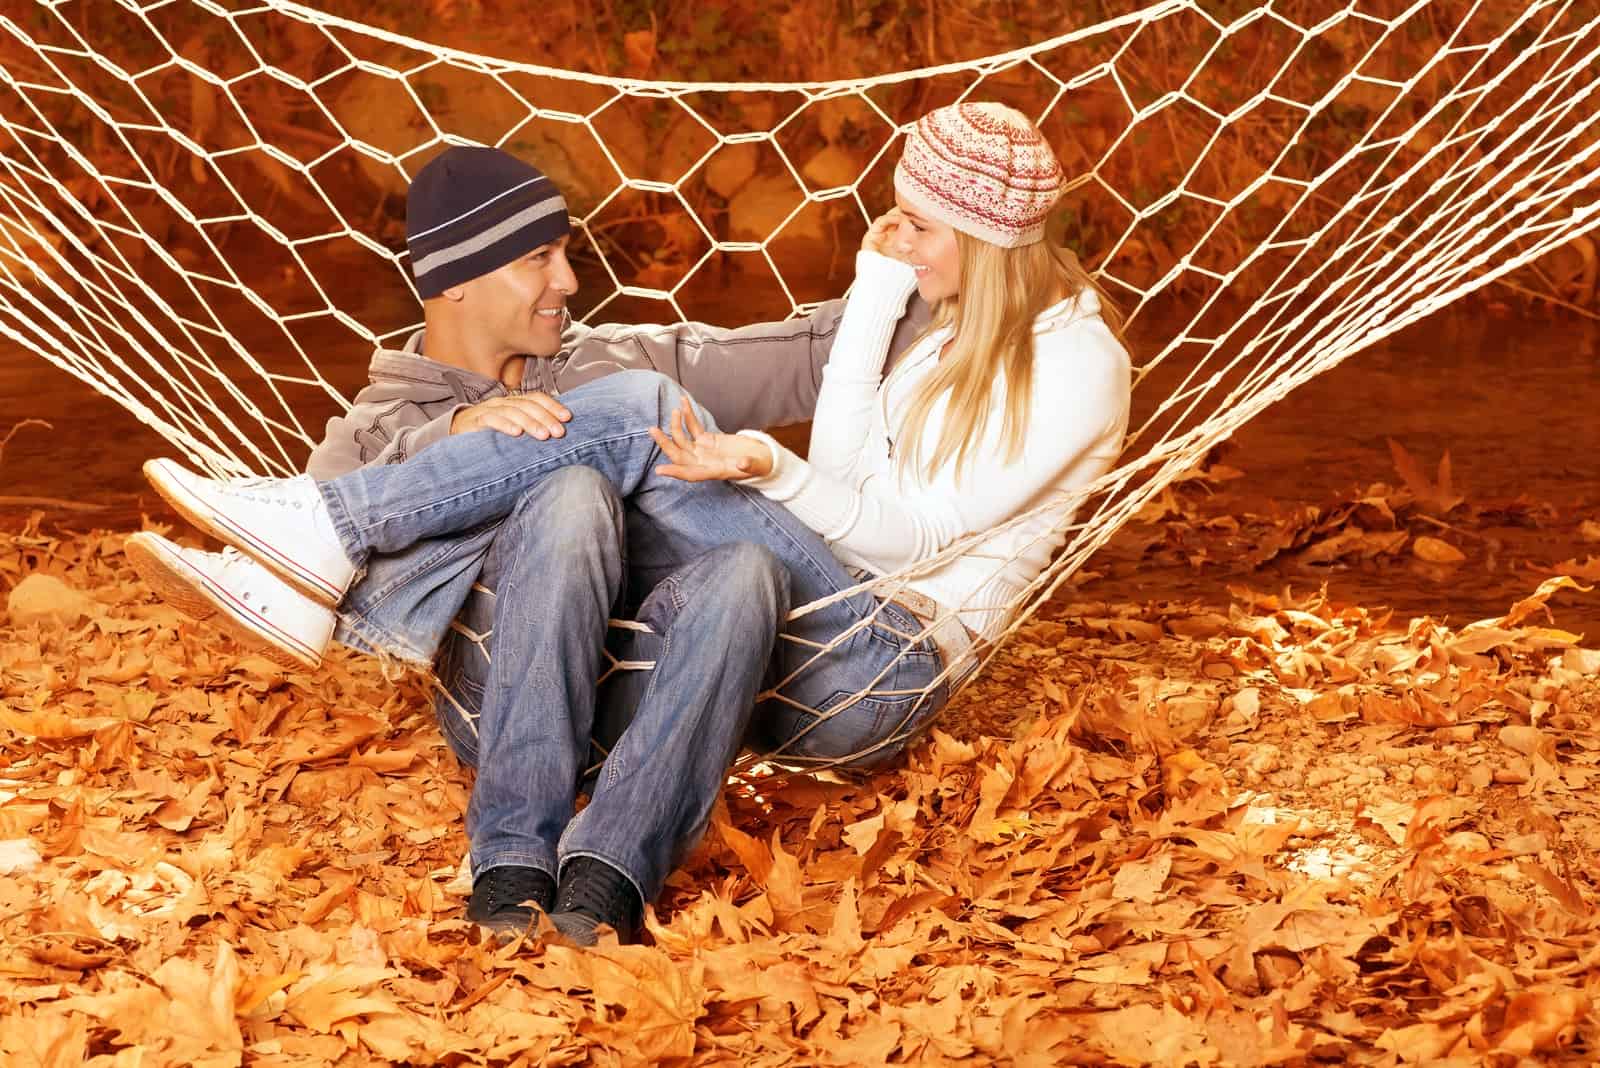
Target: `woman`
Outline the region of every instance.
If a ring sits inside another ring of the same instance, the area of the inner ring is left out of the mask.
[[[1120,449],[1128,413],[1129,362],[1091,281],[1071,255],[1043,240],[1044,221],[1060,190],[1063,174],[1047,145],[1022,115],[998,104],[964,103],[937,110],[916,123],[895,173],[897,208],[877,221],[864,238],[855,284],[822,382],[807,462],[762,433],[705,434],[687,406],[674,415],[673,435],[654,434],[671,463],[662,472],[685,479],[733,479],[785,505],[823,539],[844,566],[836,581],[842,591],[861,578],[914,569],[962,537],[1004,528],[911,578],[874,627],[916,634],[930,623],[947,660],[972,658],[962,647],[1003,628],[1011,605],[1060,547],[1071,494],[1108,470]],[[867,698],[827,725],[785,703],[757,715],[773,746],[821,756],[894,748],[938,709],[946,687],[917,698],[936,678],[947,682],[972,665],[923,661],[912,652],[884,690],[901,694],[900,701]],[[885,380],[881,374],[891,330],[913,288],[935,307],[934,323]]]
[[[964,103],[937,110],[914,124],[895,175],[898,208],[870,227],[819,399],[808,463],[759,433],[721,435],[672,381],[652,374],[625,371],[563,395],[573,420],[559,442],[481,433],[446,438],[399,465],[365,468],[331,481],[267,480],[235,488],[165,466],[152,481],[180,510],[312,595],[338,600],[369,556],[508,515],[523,494],[557,468],[594,466],[631,502],[644,537],[629,522],[629,566],[673,568],[724,542],[749,542],[768,548],[791,573],[790,603],[806,606],[786,629],[755,729],[767,749],[794,762],[846,760],[865,767],[889,759],[926,725],[976,658],[978,641],[1003,629],[1009,606],[1059,549],[1072,494],[1109,469],[1128,421],[1129,360],[1077,260],[1043,241],[1045,219],[1062,189],[1062,169],[1036,129],[1020,113],[996,104]],[[880,375],[891,332],[913,288],[938,306],[934,325],[885,381]],[[914,576],[876,597],[863,582],[905,568]],[[949,560],[941,552],[969,537],[973,543]]]

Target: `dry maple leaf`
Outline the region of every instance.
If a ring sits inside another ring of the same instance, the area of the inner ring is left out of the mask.
[[[30,1011],[21,1008],[7,1013],[5,1025],[0,1031],[0,1053],[6,1054],[4,1063],[31,1068],[77,1068],[86,1062],[88,1046],[88,1018],[80,1014],[61,1011],[55,1006],[46,1006]]]
[[[283,1014],[319,1033],[339,1031],[352,1033],[362,1017],[401,1012],[400,1008],[387,994],[370,992],[370,988],[395,974],[390,968],[379,966],[338,966],[322,964],[307,969],[306,975],[288,988]]]
[[[1580,1059],[1600,1038],[1580,1003],[1600,972],[1600,882],[1575,859],[1600,850],[1600,746],[1587,730],[1600,690],[1600,657],[1529,621],[1560,580],[1498,618],[1456,630],[1430,619],[1408,628],[1324,594],[1237,592],[1237,604],[1088,602],[1026,626],[960,700],[1006,713],[944,723],[898,765],[858,779],[752,777],[730,786],[716,834],[689,857],[645,921],[655,945],[607,948],[594,956],[536,942],[500,952],[471,938],[460,914],[471,876],[446,890],[467,846],[460,826],[471,780],[452,764],[420,686],[390,684],[369,661],[338,656],[316,675],[259,671],[154,613],[105,537],[59,540],[33,533],[0,555],[0,576],[33,573],[43,558],[109,614],[74,646],[61,631],[0,629],[0,700],[38,727],[59,715],[70,737],[18,736],[0,755],[0,842],[21,843],[0,886],[0,936],[25,950],[0,961],[0,1062],[19,1051],[72,1064],[109,1048],[147,1063],[237,1063],[236,1028],[252,1064],[597,1063],[879,1064],[884,1063],[1395,1063],[1397,1053]],[[1298,544],[1394,519],[1368,501],[1318,512]]]
[[[1386,439],[1397,471],[1418,503],[1442,516],[1448,513],[1466,499],[1454,493],[1451,484],[1451,464],[1448,450],[1444,453],[1439,462],[1436,480],[1429,480],[1416,461],[1398,442],[1391,438]]]
[[[1569,576],[1574,579],[1587,582],[1600,582],[1600,557],[1589,555],[1581,565],[1575,557],[1551,567],[1548,571],[1561,575]]]
[[[1592,591],[1593,586],[1584,586],[1573,578],[1566,575],[1557,575],[1540,583],[1535,592],[1514,604],[1506,614],[1496,621],[1502,627],[1516,627],[1535,612],[1544,611],[1548,614],[1545,603],[1558,592],[1564,589],[1572,589],[1586,593]],[[1474,625],[1470,625],[1466,630],[1471,630]]]
[[[1539,1051],[1553,1051],[1567,1044],[1563,1037],[1574,1033],[1579,1023],[1592,1013],[1592,1006],[1582,991],[1558,987],[1522,991],[1512,996],[1505,1008],[1504,1025],[1496,1039],[1496,1049],[1517,1056],[1526,1056]]]
[[[578,957],[578,962],[587,974],[594,999],[594,1016],[581,1030],[644,1064],[691,1056],[695,1049],[695,1025],[705,1005],[704,967],[691,959],[682,967],[655,948],[639,946],[607,946]]]
[[[161,986],[168,999],[169,1032],[174,1053],[182,1056],[192,1065],[238,1065],[242,1059],[243,1040],[236,1015],[235,995],[241,980],[241,967],[232,947],[224,942],[217,944],[212,965],[209,970],[186,958],[168,959],[152,976]]]

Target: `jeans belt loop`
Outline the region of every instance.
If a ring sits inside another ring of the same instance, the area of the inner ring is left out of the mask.
[[[879,601],[894,604],[930,629],[929,638],[941,656],[942,666],[951,672],[945,684],[952,690],[971,674],[987,651],[986,644],[953,613],[947,613],[941,605],[931,597],[909,588],[902,588],[892,596],[878,596]],[[862,568],[846,566],[845,571],[859,581],[870,581],[880,577]]]
[[[902,589],[889,599],[929,628],[929,638],[940,654],[944,668],[950,672],[946,684],[953,689],[960,684],[976,667],[981,655],[976,649],[979,643],[975,635],[960,619],[958,614],[948,612],[933,598],[912,589]]]

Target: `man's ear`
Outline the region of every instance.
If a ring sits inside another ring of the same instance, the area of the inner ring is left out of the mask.
[[[464,299],[466,292],[465,284],[461,284],[441,290],[440,297],[453,303],[458,303]]]

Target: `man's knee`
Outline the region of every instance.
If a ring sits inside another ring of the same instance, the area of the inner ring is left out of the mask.
[[[594,468],[573,465],[553,472],[521,497],[495,537],[492,556],[495,564],[488,570],[493,575],[503,570],[508,559],[515,559],[532,550],[565,553],[579,550],[614,556],[621,555],[625,538],[622,500],[610,482]]]
[[[664,633],[681,611],[688,610],[703,624],[730,627],[738,631],[769,630],[776,633],[789,609],[789,572],[768,549],[749,543],[729,543],[709,550],[689,564],[672,573],[651,591],[639,608],[638,619]]]
[[[586,466],[577,465],[562,468],[550,474],[545,480],[545,485],[556,502],[576,509],[595,508],[613,511],[620,507],[620,494],[608,478],[597,469]]]
[[[585,466],[568,466],[553,472],[522,496],[513,510],[512,518],[520,523],[534,522],[543,525],[555,523],[571,528],[613,528],[621,518],[623,507],[619,493],[609,480],[596,469]]]
[[[767,611],[780,614],[787,612],[790,593],[790,578],[788,570],[773,552],[765,546],[748,542],[736,542],[717,547],[708,553],[707,564],[729,597],[745,599]]]
[[[714,417],[690,395],[678,381],[657,371],[641,369],[630,369],[609,376],[602,380],[615,399],[619,399],[660,425],[668,425],[672,414],[686,397],[694,404],[696,414],[707,430],[718,430]]]

